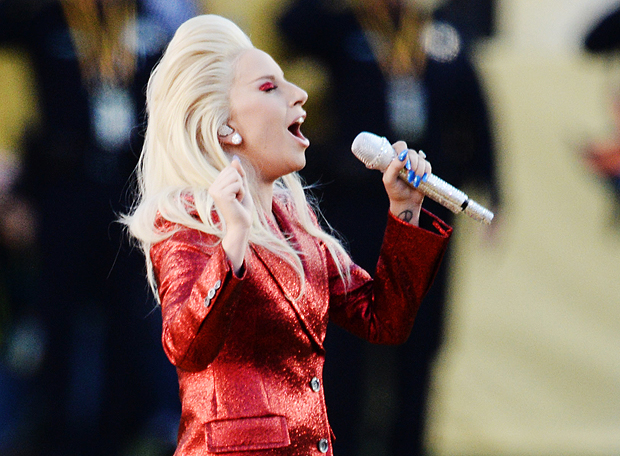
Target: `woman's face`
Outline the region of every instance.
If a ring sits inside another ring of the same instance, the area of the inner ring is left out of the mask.
[[[230,146],[230,151],[243,156],[252,163],[262,179],[266,182],[272,182],[282,176],[301,169],[305,166],[305,150],[309,146],[309,142],[300,131],[300,125],[304,121],[306,114],[302,107],[307,99],[307,93],[295,85],[285,80],[281,68],[268,54],[257,49],[249,49],[241,54],[238,60],[230,95],[231,107],[231,114],[228,124],[243,137],[240,146]]]

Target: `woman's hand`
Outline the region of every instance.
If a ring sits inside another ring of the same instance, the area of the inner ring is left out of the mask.
[[[252,223],[252,214],[254,206],[248,185],[246,174],[237,156],[235,156],[230,165],[223,169],[209,188],[209,193],[213,199],[218,210],[226,223],[226,233],[222,241],[222,246],[233,266],[236,274],[240,272],[248,244],[250,230]]]
[[[418,225],[420,212],[424,195],[398,177],[400,171],[404,168],[408,170],[408,179],[416,188],[427,176],[431,174],[432,169],[430,163],[426,161],[425,156],[422,152],[418,153],[408,149],[405,142],[399,141],[392,145],[398,157],[392,161],[384,173],[383,178],[384,185],[390,201],[390,211],[397,217],[413,225]]]

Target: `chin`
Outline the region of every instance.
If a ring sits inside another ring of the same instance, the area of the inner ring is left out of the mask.
[[[306,166],[306,163],[305,152],[303,156],[302,155],[302,160],[300,160],[299,165],[297,170],[296,168],[296,171],[300,171],[301,170]]]
[[[291,166],[291,173],[295,172],[299,172],[300,171],[304,168],[306,164],[305,161],[304,162],[300,164],[296,164],[295,166]]]

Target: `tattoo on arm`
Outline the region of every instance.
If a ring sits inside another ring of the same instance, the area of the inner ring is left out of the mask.
[[[413,212],[409,210],[405,210],[398,215],[398,218],[408,223],[413,219]]]

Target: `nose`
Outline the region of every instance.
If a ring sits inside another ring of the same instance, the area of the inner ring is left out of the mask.
[[[292,91],[292,105],[294,106],[296,105],[303,106],[306,102],[308,98],[308,94],[307,92],[296,85],[292,83],[290,83],[290,84]]]

